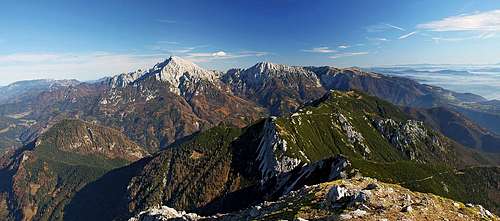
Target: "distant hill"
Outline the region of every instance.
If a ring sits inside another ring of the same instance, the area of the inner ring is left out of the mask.
[[[38,80],[32,80],[20,81],[12,83],[6,86],[0,87],[0,91],[3,91],[0,95],[0,104],[5,103],[12,103],[17,101],[27,96],[34,96],[42,92],[56,90],[62,88],[76,85],[80,83],[79,81],[75,80],[61,80],[43,79]]]
[[[2,180],[0,186],[0,205],[9,205],[0,209],[0,214],[4,214],[3,219],[26,220],[58,220],[62,217],[63,207],[75,192],[87,184],[97,179],[105,173],[115,168],[123,166],[147,156],[146,151],[116,130],[89,123],[76,120],[64,120],[54,126],[38,138],[31,144],[22,149],[17,150],[4,155],[0,162],[0,176]]]

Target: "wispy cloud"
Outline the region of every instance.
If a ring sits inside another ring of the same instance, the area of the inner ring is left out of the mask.
[[[207,45],[196,45],[198,46],[186,47],[181,47],[173,49],[174,48],[169,47],[161,49],[160,51],[164,51],[171,54],[180,55],[192,52],[196,50],[201,48],[205,48],[209,46]]]
[[[336,52],[336,50],[331,49],[328,47],[315,47],[317,48],[307,49],[306,49],[301,50],[305,52],[318,53],[332,53]]]
[[[349,45],[341,45],[337,47],[341,49],[346,49],[352,47]]]
[[[458,42],[468,40],[483,40],[492,38],[496,36],[496,33],[483,33],[481,34],[476,35],[461,37],[431,37],[432,40],[437,43],[444,42]]]
[[[496,33],[484,33],[478,36],[480,37],[478,38],[483,39],[488,39],[492,38],[496,36]]]
[[[441,32],[448,31],[478,31],[489,32],[500,31],[500,10],[494,10],[492,11],[480,12],[472,14],[464,14],[456,16],[453,16],[430,22],[417,25],[417,28],[422,29],[433,31]]]
[[[175,46],[179,47],[181,45],[180,42],[175,41],[161,40],[151,44],[153,45],[146,46],[146,48],[151,50],[158,51],[165,51],[170,49]]]
[[[389,39],[381,37],[374,37],[376,38],[367,37],[367,40],[371,41],[384,42],[390,41]]]
[[[181,54],[190,52],[194,50],[195,49],[197,48],[195,47],[183,47],[185,48],[175,49],[168,49],[167,51],[171,53],[177,54]]]
[[[368,52],[347,52],[345,53],[341,53],[330,56],[329,57],[329,58],[334,59],[336,59],[344,57],[348,57],[364,55],[368,55],[370,53]]]
[[[401,36],[397,39],[405,39],[418,33],[417,31],[412,31],[414,32],[411,32],[407,34]]]
[[[175,41],[167,41],[161,40],[163,41],[157,41],[158,44],[163,44],[176,45],[181,44],[179,42]]]
[[[366,30],[369,32],[383,32],[393,29],[391,30],[407,31],[403,28],[392,24],[386,23],[378,23],[380,24],[373,25],[366,27]]]
[[[386,23],[385,24],[385,25],[394,29],[396,29],[402,31],[406,31],[404,28],[393,25]]]

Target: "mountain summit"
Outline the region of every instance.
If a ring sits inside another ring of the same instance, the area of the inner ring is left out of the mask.
[[[180,94],[179,88],[181,88],[183,83],[188,81],[191,82],[197,82],[201,80],[207,80],[211,82],[215,82],[218,78],[218,74],[214,71],[209,71],[200,67],[195,64],[191,62],[176,56],[171,56],[171,57],[162,62],[157,64],[147,73],[142,78],[148,78],[153,77],[157,80],[169,83],[171,87],[173,93]]]
[[[110,78],[109,83],[112,88],[122,88],[133,83],[139,83],[142,81],[149,79],[153,79],[170,84],[169,85],[170,91],[180,95],[182,92],[181,88],[185,87],[185,84],[189,82],[195,84],[203,79],[215,84],[219,76],[217,72],[204,69],[189,61],[176,56],[172,56],[167,59],[154,65],[155,66],[147,71],[138,70],[134,72],[117,75]]]

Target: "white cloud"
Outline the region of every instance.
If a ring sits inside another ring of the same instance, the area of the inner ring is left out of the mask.
[[[354,56],[367,55],[370,53],[368,52],[349,52],[345,53],[342,53],[330,56],[329,57],[329,58],[334,59],[345,57],[350,57]]]
[[[332,53],[336,52],[336,50],[331,49],[328,47],[315,47],[317,48],[307,49],[306,49],[301,50],[305,52],[318,53]]]
[[[407,34],[401,36],[397,39],[404,39],[409,37],[413,35],[419,33],[416,31],[412,31],[414,32],[411,32]]]
[[[346,49],[352,46],[348,45],[341,45],[337,47],[341,49]]]
[[[213,53],[212,56],[217,57],[222,57],[227,56],[227,53],[223,51],[220,51]]]
[[[494,11],[481,12],[473,14],[464,14],[456,16],[447,17],[440,20],[433,21],[426,23],[417,25],[417,28],[422,29],[441,32],[446,31],[478,31],[489,32],[500,31],[500,10],[492,10]]]
[[[181,57],[185,57],[184,58],[194,62],[209,62],[214,60],[227,59],[234,59],[246,57],[260,57],[269,54],[268,52],[251,51],[229,52],[221,51],[217,51],[215,52],[210,52],[192,53],[188,53],[184,56]]]

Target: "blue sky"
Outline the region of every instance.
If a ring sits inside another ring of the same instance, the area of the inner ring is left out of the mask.
[[[434,0],[404,1],[398,0],[364,1],[360,0],[340,1],[291,1],[281,0],[241,1],[235,0],[229,1],[127,1],[123,0],[109,1],[74,0],[56,1],[15,1],[5,0],[0,3],[0,85],[18,80],[40,78],[73,78],[88,80],[147,67],[171,55],[181,56],[207,68],[223,70],[232,67],[248,67],[259,61],[266,61],[296,65],[371,66],[426,63],[483,64],[500,62],[500,0]]]

